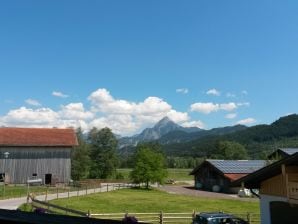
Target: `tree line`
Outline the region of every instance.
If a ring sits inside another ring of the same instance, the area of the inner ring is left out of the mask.
[[[117,151],[117,139],[109,128],[105,128],[101,129],[93,128],[85,135],[83,134],[81,129],[77,129],[78,146],[76,146],[72,152],[71,160],[72,160],[71,172],[73,180],[78,180],[86,178],[101,179],[108,179],[106,178],[116,179],[121,178],[121,174],[116,172],[120,164],[120,160]],[[132,170],[130,174],[131,180],[135,183],[145,183],[148,189],[150,182],[157,182],[162,183],[167,175],[166,166],[166,160],[159,144],[151,143],[144,143],[138,145],[134,153],[131,157]]]

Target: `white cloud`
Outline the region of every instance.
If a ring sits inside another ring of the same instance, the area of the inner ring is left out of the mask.
[[[178,93],[186,94],[190,91],[186,88],[178,88],[180,89],[176,89],[177,94]]]
[[[247,102],[241,103],[230,102],[228,103],[221,103],[221,104],[210,102],[205,103],[199,102],[191,105],[190,110],[194,112],[198,112],[206,114],[208,114],[212,112],[223,111],[233,111],[237,109],[242,106],[247,106],[251,105]]]
[[[178,123],[184,122],[189,120],[190,119],[188,115],[188,113],[184,112],[179,112],[175,110],[170,110],[167,114],[168,117],[175,122]]]
[[[80,127],[85,131],[90,129],[94,126],[98,128],[109,127],[113,130],[114,133],[124,135],[130,135],[138,133],[144,128],[153,126],[158,121],[164,117],[167,116],[175,122],[184,126],[196,126],[201,128],[205,125],[200,121],[192,121],[188,113],[186,112],[175,110],[169,103],[158,97],[150,96],[141,101],[137,102],[130,101],[123,99],[117,99],[112,96],[108,90],[104,89],[98,89],[90,94],[88,100],[90,105],[86,108],[82,102],[73,102],[62,106],[57,110],[43,107],[34,109],[23,107],[10,110],[6,115],[0,116],[0,126],[39,127]],[[216,107],[227,110],[233,106],[226,104],[218,105]]]
[[[82,103],[71,103],[65,106],[61,106],[61,111],[59,111],[59,116],[60,114],[61,118],[66,119],[85,120],[91,119],[95,116],[94,115],[93,113],[89,111],[85,111],[84,107]]]
[[[54,126],[59,116],[58,113],[49,108],[40,108],[35,110],[24,107],[21,107],[21,108],[9,111],[6,116],[0,117],[0,121],[2,125],[9,126],[13,125],[18,126],[26,125],[27,126],[36,126],[34,125],[41,126],[47,126],[49,125]]]
[[[226,115],[225,118],[229,119],[233,119],[237,117],[237,113],[230,113]]]
[[[53,91],[52,94],[54,96],[62,98],[66,98],[70,96],[68,95],[67,95],[61,92],[57,91]]]
[[[191,111],[204,113],[207,114],[211,113],[212,112],[216,112],[220,110],[227,111],[232,111],[238,108],[237,104],[233,102],[220,104],[216,104],[211,102],[205,103],[198,102],[191,105]]]
[[[256,120],[253,118],[247,118],[245,119],[240,120],[236,123],[238,124],[245,125],[250,125],[256,123]]]
[[[30,99],[26,99],[25,102],[26,103],[29,105],[34,106],[41,106],[41,103],[36,100],[32,99],[28,98]]]
[[[206,127],[205,126],[203,122],[199,120],[195,121],[193,121],[185,122],[181,124],[183,127],[197,127],[202,129]]]
[[[99,129],[106,127],[109,127],[114,133],[119,134],[125,134],[134,133],[137,129],[138,131],[138,125],[134,122],[132,117],[129,115],[122,115],[116,114],[118,115],[109,115],[104,117],[100,117],[95,119],[90,122],[89,126],[90,128],[95,127],[97,127]]]
[[[27,127],[47,127],[51,128],[52,127],[75,127],[73,128],[81,127],[85,130],[89,128],[87,122],[83,120],[78,119],[66,118],[61,117],[61,111],[57,112],[49,108],[44,108],[32,109],[24,107],[21,107],[17,109],[11,110],[4,116],[0,117],[0,125],[3,126]]]
[[[210,112],[215,112],[219,110],[219,104],[215,104],[211,102],[205,103],[197,102],[199,103],[195,103],[191,105],[191,111],[204,113],[207,114],[212,113]]]
[[[219,91],[214,88],[209,90],[205,93],[208,95],[220,96],[221,94]]]
[[[167,116],[175,122],[179,124],[190,121],[190,118],[187,112],[181,112],[173,109],[172,106],[162,99],[158,97],[152,96],[148,97],[142,101],[138,102],[129,101],[122,99],[116,99],[112,96],[108,90],[103,88],[92,92],[88,98],[91,104],[91,110],[95,116],[94,120],[90,122],[90,126],[95,125],[100,127],[104,126],[108,126],[112,128],[115,133],[120,134],[132,134],[137,132],[146,127],[154,125],[158,121],[164,117]],[[123,119],[126,122],[122,122]]]
[[[88,97],[92,104],[93,110],[98,112],[118,114],[144,115],[158,116],[159,117],[167,114],[172,108],[169,104],[162,99],[157,97],[148,97],[142,102],[137,103],[124,100],[120,99],[114,99],[106,89],[99,89],[94,92]]]
[[[228,103],[224,103],[219,105],[219,107],[221,110],[228,111],[232,111],[236,109],[237,109],[238,105],[237,107],[236,103],[232,102]]]

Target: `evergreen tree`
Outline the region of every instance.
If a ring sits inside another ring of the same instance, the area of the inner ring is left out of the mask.
[[[89,172],[90,162],[89,151],[89,147],[85,139],[84,138],[81,128],[78,128],[76,132],[78,142],[78,146],[74,147],[72,151],[71,158],[71,175],[73,180],[79,180],[88,176]]]
[[[93,178],[99,178],[104,179],[114,177],[116,173],[116,169],[118,164],[118,159],[116,153],[117,143],[117,139],[109,128],[104,128],[100,130],[93,128],[89,133],[88,139],[90,144],[91,150],[90,154],[91,158],[90,177]]]

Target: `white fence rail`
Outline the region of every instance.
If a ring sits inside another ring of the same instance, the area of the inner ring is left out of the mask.
[[[121,220],[126,217],[131,216],[135,217],[138,221],[138,223],[164,224],[169,223],[169,224],[174,223],[178,224],[191,223],[191,222],[193,218],[196,214],[200,214],[198,212],[192,211],[194,212],[174,213],[168,213],[164,212],[154,213],[100,213],[94,214],[90,213],[90,217],[97,218],[112,219],[117,220]],[[251,224],[255,224],[260,223],[260,214],[250,213],[243,213],[239,214],[234,215],[242,218],[247,221]]]

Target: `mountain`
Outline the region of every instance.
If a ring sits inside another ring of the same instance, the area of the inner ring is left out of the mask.
[[[189,141],[163,145],[163,148],[166,154],[176,156],[208,157],[212,157],[216,148],[216,144],[220,141],[233,141],[242,144],[246,149],[251,158],[265,158],[267,154],[278,148],[298,147],[298,114],[294,114],[289,116],[281,117],[276,121],[269,125],[258,125],[247,128],[229,133],[203,136]],[[163,136],[164,139],[167,136]]]
[[[163,136],[171,132],[178,131],[188,134],[186,133],[190,133],[199,132],[203,130],[196,127],[192,127],[186,128],[181,126],[177,124],[167,117],[165,117],[162,119],[151,128],[148,128],[144,129],[141,133],[131,137],[124,137],[119,139],[119,148],[124,148],[122,147],[132,145],[134,146],[140,142],[145,142],[158,140]]]
[[[140,142],[157,141],[161,144],[169,144],[186,142],[201,138],[206,136],[215,135],[222,135],[235,132],[246,129],[247,127],[242,125],[230,126],[232,127],[215,128],[210,130],[206,130],[200,129],[196,127],[183,127],[177,124],[171,120],[167,117],[165,117],[161,120],[151,128],[147,128],[143,130],[140,134],[130,137],[126,137],[119,139],[119,148],[130,146],[135,146]]]
[[[206,136],[218,136],[236,132],[238,131],[245,130],[247,127],[243,125],[234,125],[236,126],[231,126],[219,128],[215,128],[210,130],[202,130],[198,132],[195,132],[187,133],[181,130],[175,131],[170,132],[162,136],[159,140],[160,144],[165,144],[178,143],[191,141],[193,140],[202,138]]]

